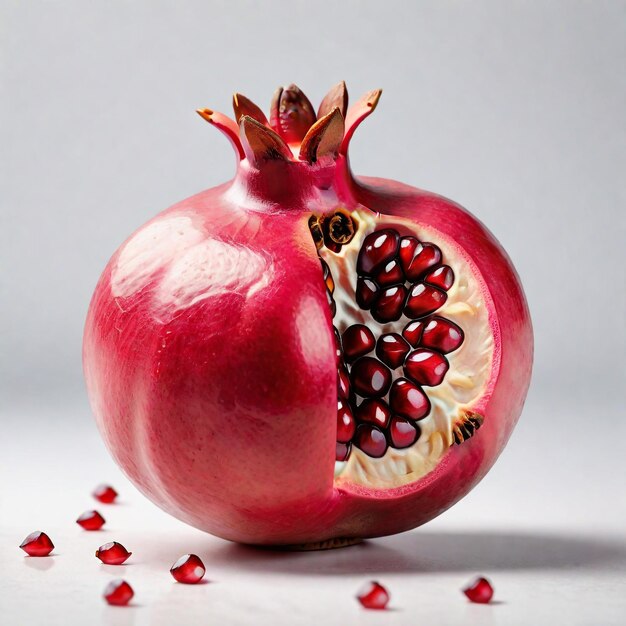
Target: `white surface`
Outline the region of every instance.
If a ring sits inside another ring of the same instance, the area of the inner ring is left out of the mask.
[[[594,411],[550,412],[531,402],[517,431],[499,463],[472,494],[440,518],[416,531],[340,550],[312,553],[281,553],[234,545],[194,530],[156,509],[127,482],[109,458],[85,406],[55,410],[17,408],[2,416],[3,432],[1,447],[0,623],[10,625],[150,625],[191,624],[258,625],[433,624],[606,626],[626,624],[626,545],[623,459],[606,446],[606,437],[571,438],[552,425],[571,420],[575,432],[592,419]],[[205,562],[209,584],[187,587],[174,582],[167,570],[178,557],[187,552],[197,553]],[[363,582],[375,578],[390,590],[392,610],[382,614],[363,610],[352,597]],[[475,575],[487,575],[495,585],[497,602],[490,606],[469,605],[459,589]],[[109,580],[118,577],[126,578],[137,592],[131,608],[106,607],[100,595]],[[17,546],[32,530],[46,530],[55,544],[54,557],[27,558]],[[93,554],[98,545],[115,539],[134,553],[126,566],[102,566]],[[87,508],[98,508],[108,521],[103,532],[85,532],[73,520]],[[119,505],[100,505],[89,496],[93,486],[107,480],[121,492]],[[617,411],[603,411],[617,426],[615,441],[624,441],[623,417]],[[531,424],[542,421],[546,425],[539,433]]]

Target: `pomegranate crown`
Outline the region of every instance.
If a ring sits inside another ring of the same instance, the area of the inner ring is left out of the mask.
[[[235,92],[233,98],[234,120],[223,114],[206,108],[196,110],[200,116],[223,132],[232,143],[240,160],[247,158],[254,166],[259,167],[265,162],[278,160],[307,162],[311,164],[328,159],[336,159],[341,155],[346,155],[350,141],[357,127],[375,108],[382,93],[380,89],[368,92],[354,105],[348,109],[348,94],[345,82],[342,81],[330,89],[322,101],[316,113],[307,96],[294,84],[276,89],[271,103],[269,120],[258,106],[245,96]]]

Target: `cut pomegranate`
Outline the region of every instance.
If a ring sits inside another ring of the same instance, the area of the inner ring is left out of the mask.
[[[124,546],[117,542],[109,542],[99,547],[95,554],[96,558],[100,559],[104,564],[113,565],[121,565],[131,556],[132,552],[128,552]]]
[[[394,333],[388,333],[380,336],[376,345],[376,354],[380,360],[384,362],[390,368],[395,369],[401,366],[410,350],[410,347],[400,334]]]
[[[202,561],[197,555],[191,554],[185,554],[178,559],[172,566],[170,571],[175,580],[181,583],[190,584],[195,584],[202,580],[206,570]]]
[[[124,579],[116,579],[109,582],[104,591],[103,597],[108,604],[116,606],[124,606],[128,604],[134,596],[134,592],[131,586]]]
[[[294,545],[386,535],[422,524],[452,505],[485,475],[507,441],[521,410],[530,375],[532,355],[531,325],[521,286],[507,257],[491,234],[471,215],[444,197],[391,181],[351,176],[348,147],[357,126],[376,108],[381,91],[371,91],[349,109],[346,85],[340,82],[323,100],[318,116],[307,98],[294,84],[278,90],[268,114],[239,93],[233,99],[235,120],[209,109],[198,110],[200,116],[225,134],[234,146],[239,164],[234,180],[173,206],[133,234],[113,257],[96,288],[85,327],[83,356],[88,390],[99,427],[125,473],[159,506],[202,530],[245,543]]]
[[[389,389],[392,377],[388,369],[376,359],[369,357],[361,357],[353,366],[350,374],[352,386],[359,395],[366,397],[381,397],[385,395]]]
[[[346,361],[349,363],[357,359],[358,357],[366,355],[374,349],[376,342],[373,333],[368,327],[361,324],[356,324],[347,328],[342,337],[343,354]]]
[[[479,577],[462,590],[463,592],[471,602],[485,604],[490,602],[495,591],[489,581],[485,578]]]
[[[105,520],[100,513],[94,510],[89,510],[81,514],[76,521],[76,523],[86,530],[93,531],[99,530],[105,524]]]
[[[449,366],[447,359],[439,353],[431,350],[421,348],[412,352],[406,360],[404,367],[404,371],[407,377],[419,385],[434,386],[441,384],[448,370]]]
[[[54,545],[47,534],[41,531],[36,531],[29,534],[22,542],[19,547],[26,552],[29,556],[38,557],[48,556],[54,548]]]
[[[114,502],[118,495],[118,493],[111,486],[104,484],[100,484],[92,493],[93,497],[102,503],[109,504]]]
[[[371,457],[378,458],[383,456],[387,449],[387,442],[384,433],[378,427],[367,424],[362,424],[357,427],[354,443],[357,447]]]
[[[430,410],[430,402],[423,390],[409,381],[403,378],[396,379],[391,387],[390,396],[390,405],[394,413],[412,420],[419,420],[425,418],[428,414]]]
[[[387,590],[380,583],[373,581],[368,583],[358,592],[357,597],[358,600],[364,608],[381,610],[386,608],[390,600],[390,596]]]

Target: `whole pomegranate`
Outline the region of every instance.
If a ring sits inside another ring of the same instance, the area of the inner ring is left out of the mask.
[[[84,369],[90,398],[101,432],[116,461],[140,490],[167,512],[202,530],[239,542],[327,548],[408,530],[433,518],[464,496],[486,473],[506,443],[520,413],[529,383],[533,350],[531,323],[523,292],[509,258],[485,227],[457,204],[435,194],[387,180],[352,176],[347,149],[356,128],[376,107],[381,91],[370,92],[349,109],[345,83],[332,88],[317,110],[295,85],[276,90],[268,117],[246,97],[234,95],[235,121],[205,108],[197,113],[228,136],[239,159],[235,179],[169,207],[132,235],[112,257],[95,290],[87,318],[84,339]]]

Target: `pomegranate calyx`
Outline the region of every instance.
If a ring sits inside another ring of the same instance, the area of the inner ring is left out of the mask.
[[[266,126],[270,126],[267,118],[261,109],[253,102],[245,96],[236,92],[233,96],[233,108],[235,115],[235,120],[238,124],[241,117],[244,115],[251,117],[260,123]]]
[[[279,135],[253,118],[247,115],[243,115],[240,120],[239,125],[241,132],[241,141],[245,155],[251,163],[258,167],[259,165],[268,160],[278,160],[289,161],[293,156],[291,151],[287,145]]]
[[[476,412],[464,410],[459,419],[453,427],[452,432],[454,439],[454,444],[459,445],[468,439],[471,438],[482,425],[484,420],[483,416]]]
[[[320,104],[317,115],[318,119],[319,119],[331,112],[334,108],[338,108],[345,119],[348,107],[348,93],[345,81],[341,81],[330,89]]]
[[[310,102],[306,96],[294,83],[285,88],[279,87],[273,97],[270,112],[270,125],[288,144],[300,143],[316,120],[316,114]]]
[[[203,119],[213,125],[227,137],[235,149],[241,161],[246,156],[241,142],[237,125],[234,121],[225,115],[207,108],[195,110]]]
[[[344,118],[339,108],[335,107],[333,110],[313,124],[306,134],[301,145],[299,155],[299,159],[313,163],[324,157],[328,156],[336,158],[344,135]]]
[[[347,154],[350,141],[356,129],[366,117],[368,117],[375,109],[382,94],[382,89],[377,89],[367,93],[354,105],[349,109],[346,116],[345,133],[340,149],[340,153],[344,155]]]

